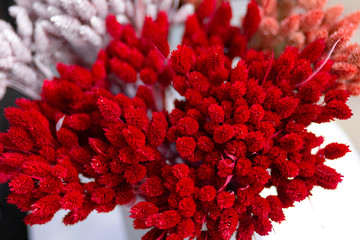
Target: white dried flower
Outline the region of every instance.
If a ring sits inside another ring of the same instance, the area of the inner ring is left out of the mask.
[[[78,63],[84,66],[90,66],[95,59],[98,51],[107,45],[109,40],[106,33],[105,20],[107,15],[114,14],[120,23],[129,23],[134,25],[135,29],[139,32],[142,27],[143,21],[146,15],[155,17],[159,11],[167,11],[170,23],[179,23],[184,21],[188,15],[194,12],[193,5],[187,4],[179,8],[179,0],[15,0],[17,5],[10,7],[9,12],[16,19],[17,27],[17,34],[8,23],[0,20],[0,40],[2,44],[0,48],[0,100],[6,86],[14,87],[30,97],[37,98],[44,78],[51,78],[56,74],[55,69],[56,62],[63,62],[67,64]]]

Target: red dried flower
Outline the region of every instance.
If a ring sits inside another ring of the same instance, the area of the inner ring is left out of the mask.
[[[343,157],[344,155],[350,151],[348,146],[344,144],[334,143],[330,143],[332,144],[329,144],[323,149],[325,157],[328,159],[332,159],[331,160]]]
[[[176,146],[177,150],[181,156],[186,157],[190,156],[194,151],[196,146],[196,144],[195,140],[191,137],[181,137],[176,140]]]
[[[106,50],[101,51],[91,70],[76,66],[58,65],[59,77],[44,83],[42,99],[36,101],[18,100],[19,109],[9,108],[4,112],[11,126],[8,133],[0,134],[0,181],[10,180],[11,194],[8,201],[25,211],[31,211],[25,222],[32,224],[46,223],[61,208],[71,210],[64,218],[64,224],[73,224],[86,218],[92,211],[109,212],[116,206],[131,202],[138,194],[145,200],[134,205],[130,211],[136,229],[152,229],[141,239],[230,239],[235,232],[238,239],[249,240],[255,232],[265,236],[271,229],[271,221],[284,221],[283,209],[308,196],[315,185],[334,190],[343,177],[324,163],[326,158],[333,159],[341,157],[349,151],[346,145],[333,143],[315,152],[323,140],[308,132],[307,126],[313,122],[322,123],[337,118],[348,119],[352,114],[346,103],[350,93],[340,90],[334,90],[341,79],[353,77],[357,70],[354,52],[350,62],[336,52],[337,64],[323,59],[329,46],[342,31],[333,33],[329,41],[317,40],[300,51],[297,47],[288,47],[279,58],[271,57],[268,52],[247,49],[247,41],[256,45],[256,39],[250,39],[258,30],[272,30],[269,34],[288,27],[289,37],[296,37],[297,30],[312,31],[308,19],[315,19],[318,25],[322,20],[322,12],[315,10],[304,15],[285,20],[278,27],[274,17],[266,16],[260,26],[260,15],[269,13],[271,6],[263,6],[262,11],[254,0],[250,2],[241,28],[230,25],[231,9],[228,2],[223,2],[217,8],[214,0],[202,2],[197,12],[187,20],[182,44],[167,58],[169,47],[167,39],[169,25],[165,13],[160,13],[155,21],[147,16],[140,36],[131,25],[118,24],[114,16],[108,16],[106,23],[109,33],[113,38]],[[170,84],[184,99],[174,101],[174,109],[169,113],[163,110],[169,104],[164,92]],[[260,197],[262,189],[276,187],[277,196]],[[79,179],[80,174],[91,179],[89,183],[84,183]],[[236,66],[231,67],[235,56],[241,57]],[[122,92],[115,95],[106,88]],[[318,102],[324,94],[324,103]]]

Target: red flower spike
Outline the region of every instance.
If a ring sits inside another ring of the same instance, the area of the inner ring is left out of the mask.
[[[187,157],[191,155],[194,151],[196,146],[196,144],[195,140],[191,137],[181,137],[176,140],[176,148],[179,153],[182,157]]]
[[[195,214],[196,210],[196,204],[193,199],[189,197],[184,197],[179,203],[179,213],[184,217],[191,217]]]
[[[138,182],[143,179],[146,175],[146,169],[143,165],[137,164],[132,164],[134,165],[129,165],[124,172],[124,176],[129,183],[134,184]]]
[[[206,186],[200,189],[199,194],[199,200],[203,201],[204,202],[210,202],[214,200],[216,196],[216,191],[214,187],[209,185],[210,186]]]
[[[230,208],[230,209],[225,210],[220,218],[219,226],[218,227],[220,234],[223,240],[224,239],[229,240],[235,231],[239,222],[239,217],[235,209]]]
[[[199,127],[198,122],[194,119],[190,117],[185,117],[181,119],[180,119],[177,125],[177,130],[178,130],[180,134],[185,135],[193,135],[197,132]]]
[[[186,177],[187,178],[181,178],[176,185],[176,191],[180,197],[190,196],[194,191],[194,184],[192,180],[190,178]]]
[[[177,225],[180,221],[181,217],[178,213],[177,211],[173,210],[168,210],[170,211],[166,211],[161,214],[160,215],[157,221],[155,226],[159,228],[160,229],[168,229],[173,227]]]
[[[75,210],[81,208],[83,204],[84,200],[83,196],[80,192],[76,191],[72,191],[64,195],[64,196],[61,202],[61,205],[63,209],[71,210]]]
[[[221,209],[228,208],[232,207],[235,201],[235,197],[234,193],[231,193],[224,191],[218,194],[216,198],[217,198],[217,203],[218,205]]]
[[[235,174],[239,175],[240,176],[245,176],[249,174],[252,166],[252,164],[250,160],[246,158],[241,158],[237,160],[235,168]]]
[[[77,146],[78,144],[78,139],[77,135],[73,132],[65,128],[61,128],[58,132],[57,130],[57,139],[63,146],[71,148],[73,146]]]
[[[256,152],[262,150],[264,147],[266,143],[266,140],[263,133],[262,133],[258,131],[256,132],[250,132],[245,139],[246,144],[248,148],[248,151],[252,152]]]
[[[177,233],[179,237],[182,237],[179,239],[183,239],[191,236],[193,233],[195,229],[195,225],[193,221],[192,220],[188,218],[184,218],[177,226]]]
[[[111,37],[116,38],[114,39],[118,39],[122,36],[121,35],[123,29],[121,25],[121,24],[118,23],[115,16],[113,15],[109,15],[106,19],[106,24],[107,30]]]
[[[97,100],[97,104],[102,115],[106,120],[114,121],[118,120],[121,115],[121,109],[117,103],[109,99],[102,97],[101,97]]]
[[[344,144],[334,143],[330,143],[332,144],[329,144],[323,149],[325,157],[328,159],[332,159],[331,160],[343,157],[346,153],[350,152],[349,148],[350,147]]]
[[[247,12],[243,20],[242,26],[243,26],[244,33],[248,38],[252,36],[258,29],[260,22],[261,17],[260,16],[260,11],[258,7],[258,5],[255,0],[251,0],[251,1],[248,5]]]
[[[224,159],[220,160],[217,166],[218,170],[218,176],[222,177],[223,178],[227,178],[228,176],[233,174],[234,168],[234,163],[229,159],[222,160]]]
[[[270,208],[270,211],[269,216],[271,220],[276,222],[280,223],[285,220],[285,216],[282,209],[281,202],[278,197],[274,196],[269,196],[265,198],[268,200]]]
[[[141,192],[150,197],[157,197],[162,195],[164,191],[164,187],[163,186],[160,178],[156,177],[152,177],[145,180],[145,181],[141,186],[140,188]]]
[[[233,138],[234,134],[234,130],[232,126],[228,124],[224,124],[224,125],[217,127],[214,132],[214,141],[217,143],[224,143],[228,141],[232,138]]]
[[[322,165],[317,168],[314,177],[315,175],[315,179],[318,185],[326,189],[336,189],[338,184],[342,181],[343,176],[335,171],[335,170],[325,165]]]
[[[25,151],[32,151],[30,150],[34,147],[34,143],[28,134],[24,129],[17,127],[13,127],[9,129],[8,133],[8,137],[9,139],[17,148],[22,149]]]
[[[342,120],[350,118],[353,115],[351,109],[343,102],[338,100],[334,100],[327,103],[326,108],[326,109],[330,111],[331,114],[335,117]]]
[[[130,217],[133,218],[141,219],[145,219],[149,216],[153,214],[156,214],[159,210],[153,203],[147,202],[139,202],[131,208],[130,213],[131,214]]]
[[[91,119],[88,114],[83,114],[79,113],[81,114],[75,114],[68,116],[65,117],[63,122],[64,126],[71,128],[76,131],[84,131],[89,129],[92,123]]]
[[[254,234],[254,226],[250,218],[247,217],[243,218],[245,217],[241,218],[240,217],[239,224],[236,235],[236,239],[239,240],[251,240]]]
[[[184,178],[188,176],[190,172],[190,170],[188,166],[184,164],[176,164],[176,165],[172,167],[172,171],[173,175],[179,179]]]
[[[211,104],[208,110],[208,111],[210,118],[214,123],[221,123],[223,122],[225,117],[225,113],[222,107],[216,104]]]
[[[187,46],[179,45],[177,49],[172,52],[169,65],[170,64],[174,71],[180,74],[187,74],[193,66],[194,65],[195,57],[193,51],[188,47]]]
[[[161,145],[164,141],[166,136],[168,124],[165,117],[163,113],[153,113],[153,116],[151,122],[150,121],[149,131],[147,135],[148,140],[150,145],[156,147]]]
[[[147,128],[149,124],[149,120],[144,110],[140,108],[128,107],[125,112],[125,117],[126,123],[134,127],[141,129],[147,129]]]
[[[315,41],[306,46],[299,56],[301,58],[305,58],[309,60],[310,62],[314,62],[318,60],[322,54],[325,49],[326,45],[324,39],[319,39]]]
[[[61,206],[60,205],[61,197],[58,195],[49,195],[41,198],[32,205],[32,210],[31,214],[36,216],[36,215],[40,217],[43,216],[48,216],[53,214],[59,210]]]
[[[303,142],[301,138],[298,134],[292,133],[287,135],[280,139],[280,146],[285,150],[289,152],[293,152],[297,151],[302,148]]]
[[[151,85],[157,82],[158,76],[156,72],[150,68],[145,68],[140,71],[140,79],[146,84]]]
[[[216,1],[214,0],[205,0],[201,2],[197,10],[196,14],[198,18],[203,19],[212,15],[215,10],[216,6]]]
[[[114,200],[115,194],[114,190],[108,188],[103,187],[101,188],[94,189],[91,195],[91,200],[96,203],[99,204],[105,204],[110,202]]]
[[[130,65],[127,63],[120,60],[116,58],[114,58],[110,60],[110,66],[113,73],[119,78],[123,81],[127,83],[132,83],[136,82],[137,78],[137,74],[135,69]]]
[[[13,179],[9,182],[9,187],[11,191],[17,194],[26,194],[30,192],[34,189],[34,183],[31,177],[30,177],[26,175],[19,175],[19,176]]]
[[[56,67],[61,77],[61,78],[66,79],[77,84],[80,87],[84,89],[89,89],[91,88],[93,84],[93,80],[92,75],[90,71],[86,69],[76,65],[70,65],[68,66],[61,63],[58,63]]]
[[[209,87],[209,83],[207,78],[199,72],[194,72],[196,71],[192,72],[188,75],[188,79],[190,87],[200,92],[205,92],[207,91]]]
[[[145,144],[145,136],[143,132],[137,128],[136,127],[128,126],[128,128],[124,128],[122,131],[124,137],[129,146],[133,148],[133,149],[137,149],[142,148]]]
[[[339,90],[332,90],[326,93],[325,97],[325,101],[326,103],[330,103],[332,100],[336,100],[341,101],[345,103],[348,99],[350,95],[346,90],[342,90],[338,89]]]

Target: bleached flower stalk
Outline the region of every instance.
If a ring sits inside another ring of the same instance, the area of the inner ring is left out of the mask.
[[[270,51],[281,52],[285,46],[295,46],[301,49],[311,42],[318,39],[323,39],[326,43],[328,52],[340,38],[341,40],[332,53],[330,59],[334,62],[332,71],[339,76],[338,83],[343,89],[349,90],[351,94],[358,95],[360,91],[360,69],[356,62],[359,58],[360,46],[357,44],[349,44],[350,39],[360,23],[360,11],[355,12],[344,17],[340,18],[343,11],[343,5],[338,5],[325,9],[326,0],[298,0],[294,1],[286,0],[256,0],[260,5],[262,13],[262,17],[258,32],[255,35],[252,47]]]
[[[104,21],[107,15],[114,14],[120,23],[130,23],[138,30],[142,28],[143,21],[145,16],[156,16],[159,11],[166,11],[169,16],[170,23],[179,23],[184,21],[188,15],[194,11],[192,4],[186,4],[179,9],[179,1],[175,0],[16,0],[16,5],[9,9],[10,14],[16,19],[17,27],[17,34],[6,21],[0,23],[0,37],[2,44],[0,48],[0,100],[5,91],[6,86],[14,87],[30,97],[36,98],[42,84],[43,78],[50,78],[57,73],[54,71],[56,62],[75,63],[85,66],[92,64],[98,51],[108,43]]]

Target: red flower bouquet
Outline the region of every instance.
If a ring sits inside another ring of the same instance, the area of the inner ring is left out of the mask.
[[[61,209],[69,210],[63,221],[65,225],[74,224],[85,219],[92,211],[110,212],[118,205],[132,204],[130,212],[134,229],[148,229],[142,240],[229,239],[234,235],[240,240],[250,240],[254,234],[267,235],[272,229],[272,222],[282,222],[285,218],[283,210],[308,197],[315,186],[334,190],[344,177],[334,169],[326,165],[326,161],[342,157],[350,150],[345,144],[333,143],[323,146],[323,138],[306,130],[310,124],[350,118],[353,114],[346,103],[350,95],[359,93],[358,68],[359,46],[346,44],[360,20],[357,13],[337,22],[333,27],[329,25],[337,9],[321,10],[322,5],[311,6],[310,1],[298,1],[299,6],[308,11],[291,16],[290,10],[274,1],[259,1],[251,0],[239,27],[231,25],[232,11],[229,3],[204,0],[186,21],[182,43],[171,54],[168,41],[169,25],[166,12],[160,12],[155,20],[146,16],[141,32],[137,32],[131,24],[120,24],[112,14],[106,18],[106,26],[111,39],[107,47],[99,53],[91,68],[59,63],[57,67],[58,77],[44,81],[40,100],[17,99],[18,108],[6,108],[5,114],[11,126],[8,132],[0,134],[0,178],[2,182],[9,181],[11,192],[7,200],[23,211],[30,212],[25,219],[26,224],[45,224]],[[275,25],[288,30],[281,35],[274,37],[271,31]],[[168,97],[171,90],[180,96],[175,101]],[[304,38],[301,43],[291,40],[302,34]],[[274,194],[265,194],[265,189],[272,189]],[[263,35],[272,41],[267,43]]]

